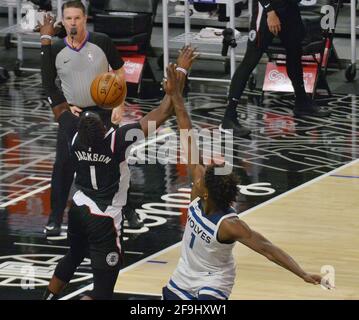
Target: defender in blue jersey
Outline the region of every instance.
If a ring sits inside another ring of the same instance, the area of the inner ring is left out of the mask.
[[[238,241],[302,278],[306,282],[314,284],[320,284],[322,280],[321,275],[309,274],[302,269],[295,260],[260,234],[249,227],[246,223],[239,219],[235,209],[230,206],[235,201],[238,191],[237,185],[239,181],[234,173],[227,175],[216,175],[216,166],[205,167],[199,164],[192,164],[191,159],[198,159],[198,151],[193,139],[190,138],[180,142],[188,155],[188,160],[193,184],[191,196],[192,201],[188,209],[188,217],[182,241],[182,252],[177,266],[167,285],[163,289],[163,299],[168,300],[223,300],[229,298],[235,279],[235,265],[232,250],[237,240]],[[173,65],[167,69],[168,77],[166,88],[166,93],[170,96],[175,109],[179,129],[192,129],[191,121],[184,105],[181,93],[176,83],[175,70]]]

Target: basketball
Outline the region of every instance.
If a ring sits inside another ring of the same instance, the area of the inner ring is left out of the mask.
[[[118,77],[115,73],[111,72],[107,72],[99,75],[92,81],[91,88],[91,95],[96,105],[105,109],[111,109],[116,107],[122,104],[126,98],[127,92],[127,88],[125,79]]]

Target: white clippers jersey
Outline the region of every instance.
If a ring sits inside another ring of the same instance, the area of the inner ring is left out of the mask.
[[[182,243],[182,250],[178,265],[167,287],[178,295],[184,299],[198,298],[199,294],[219,295],[218,298],[228,298],[235,279],[235,264],[232,252],[235,242],[227,244],[218,242],[217,237],[217,233],[220,225],[224,218],[237,217],[237,214],[234,208],[230,208],[225,212],[219,212],[210,216],[205,214],[201,205],[200,198],[196,198],[189,206],[188,211],[188,216]]]

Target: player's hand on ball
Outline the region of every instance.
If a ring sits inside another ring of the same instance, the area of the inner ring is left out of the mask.
[[[82,109],[76,106],[70,106],[70,109],[72,113],[73,114],[78,117],[79,117],[79,116],[82,111]]]
[[[111,122],[116,125],[121,123],[124,109],[125,107],[125,103],[123,103],[123,104],[117,107],[112,110],[111,118]]]

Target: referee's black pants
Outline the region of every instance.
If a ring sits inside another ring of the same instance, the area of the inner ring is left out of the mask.
[[[67,137],[64,131],[59,127],[57,134],[57,139],[55,163],[54,163],[51,182],[51,197],[50,195],[51,212],[49,218],[48,223],[54,223],[58,225],[62,223],[64,211],[67,205],[69,194],[74,177],[74,166],[71,159],[70,153],[71,141],[68,141]],[[87,107],[83,112],[88,111],[97,112],[108,129],[111,125],[111,111],[105,110],[98,107]]]
[[[260,4],[253,1],[253,13],[246,52],[243,60],[236,70],[233,76],[230,87],[229,96],[229,101],[235,101],[239,100],[244,90],[249,77],[259,62],[263,54],[273,40],[274,36],[269,30],[267,23],[267,14],[261,8]],[[303,72],[301,60],[302,52],[301,42],[305,34],[303,23],[300,15],[299,6],[295,3],[290,3],[284,7],[275,10],[281,22],[281,31],[278,35],[282,43],[286,50],[286,62],[287,72],[295,91],[296,97],[302,97],[305,93],[303,77]]]

